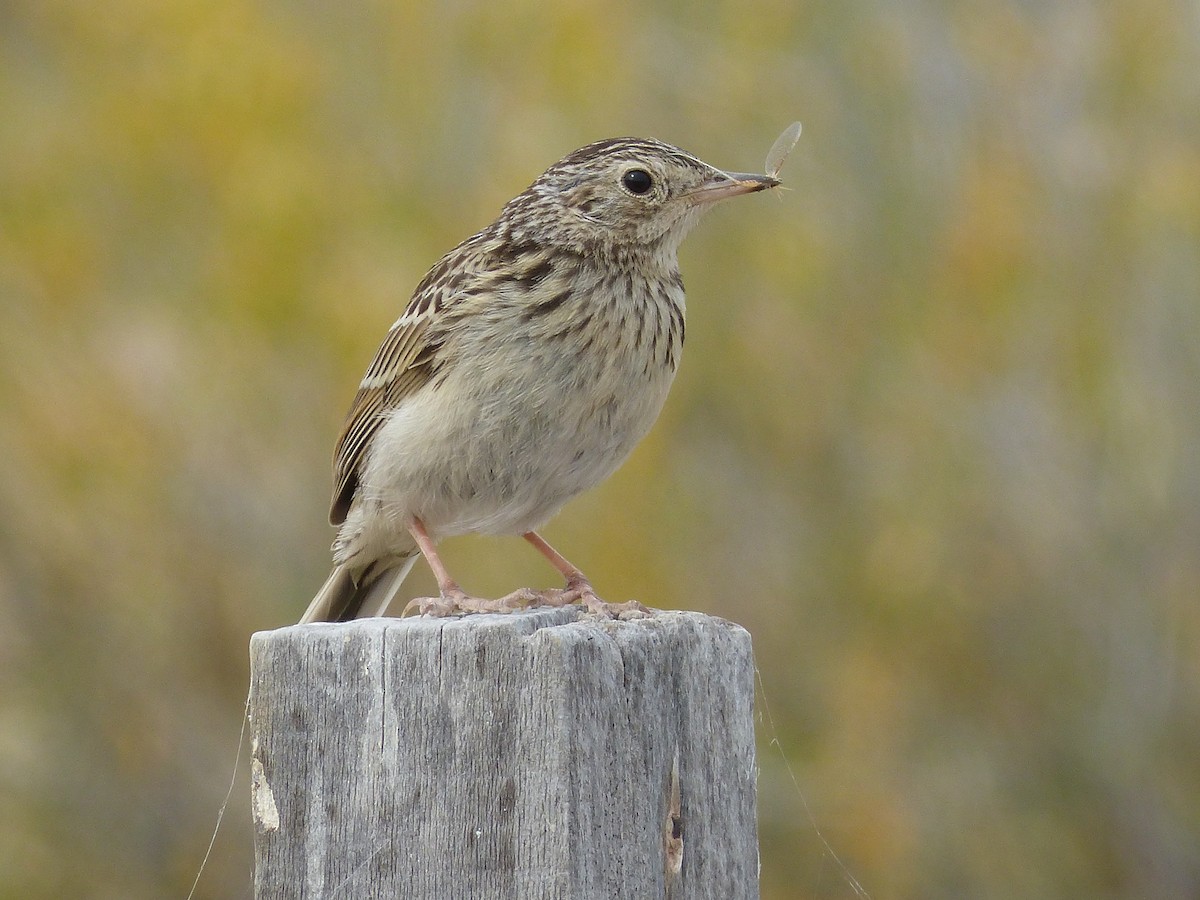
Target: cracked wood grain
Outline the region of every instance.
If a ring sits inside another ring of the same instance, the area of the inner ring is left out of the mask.
[[[254,635],[251,644],[251,728],[255,790],[255,894],[257,898],[403,897],[416,898],[650,898],[732,900],[758,897],[753,726],[753,664],[749,634],[729,622],[693,613],[663,611],[644,621],[603,621],[566,608],[455,619],[368,619],[351,623],[295,626]]]

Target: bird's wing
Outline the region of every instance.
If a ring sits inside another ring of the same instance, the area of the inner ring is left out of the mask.
[[[360,470],[375,436],[391,412],[407,398],[428,382],[435,370],[442,340],[438,329],[431,329],[431,322],[448,306],[454,303],[464,278],[452,278],[447,275],[454,268],[452,256],[447,256],[428,273],[419,285],[403,314],[392,326],[378,350],[359,386],[335,448],[333,471],[334,489],[330,512],[330,524],[338,525],[344,522],[359,485]]]

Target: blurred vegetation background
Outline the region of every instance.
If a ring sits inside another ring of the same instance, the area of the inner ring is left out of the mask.
[[[613,599],[703,610],[742,622],[754,635],[766,707],[759,750],[763,897],[852,897],[849,871],[874,897],[1196,897],[1200,882],[1200,7],[1185,0],[812,1],[483,3],[8,0],[0,6],[0,809],[0,897],[183,898],[198,867],[231,772],[246,684],[248,635],[295,621],[328,571],[329,457],[340,422],[370,356],[424,271],[561,155],[593,139],[622,134],[662,137],[724,167],[755,170],[780,129],[799,117],[806,131],[784,170],[791,193],[743,200],[712,213],[682,250],[691,311],[683,370],[659,426],[612,482],[572,505],[546,532]],[[548,567],[515,538],[448,541],[446,557],[466,586],[484,594],[554,581]],[[240,780],[198,896],[249,897],[251,838],[245,781]],[[422,566],[409,592],[434,589]]]

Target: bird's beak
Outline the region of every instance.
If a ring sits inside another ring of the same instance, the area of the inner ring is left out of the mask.
[[[688,195],[695,203],[705,203],[714,202],[728,197],[770,189],[782,184],[779,180],[768,175],[725,172],[716,171],[711,178],[692,191]]]

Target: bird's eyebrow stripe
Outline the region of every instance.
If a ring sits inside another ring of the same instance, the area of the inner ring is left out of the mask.
[[[557,163],[552,169],[570,168],[582,160],[602,155],[607,155],[614,159],[641,162],[646,153],[665,158],[681,166],[695,167],[704,165],[700,160],[673,146],[653,140],[626,137],[601,140],[575,151]]]

